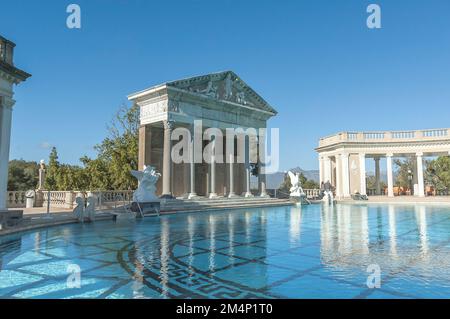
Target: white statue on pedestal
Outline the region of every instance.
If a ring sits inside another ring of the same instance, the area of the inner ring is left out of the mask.
[[[290,197],[302,197],[305,195],[301,186],[300,178],[300,174],[299,173],[295,173],[295,174],[290,171],[288,173],[290,178],[291,184],[292,185],[290,189]]]
[[[138,179],[139,184],[136,190],[133,195],[133,201],[140,203],[146,202],[159,201],[158,197],[156,195],[156,184],[161,174],[157,172],[152,166],[144,166],[144,170],[140,171],[132,170],[131,173],[134,177]]]

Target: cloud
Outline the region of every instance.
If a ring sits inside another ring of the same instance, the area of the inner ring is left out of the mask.
[[[48,142],[47,142],[43,141],[45,142],[40,143],[39,147],[43,149],[49,149],[53,146]]]

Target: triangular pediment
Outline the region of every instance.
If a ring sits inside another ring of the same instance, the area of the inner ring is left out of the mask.
[[[268,112],[275,114],[278,112],[272,107],[259,95],[232,71],[225,71],[223,72],[215,73],[178,80],[166,83],[167,87],[172,87],[189,92],[204,95],[204,96],[226,102],[230,102],[259,109]]]

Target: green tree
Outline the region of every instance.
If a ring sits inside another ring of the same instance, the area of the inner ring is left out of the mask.
[[[441,156],[434,160],[430,161],[426,163],[425,179],[427,183],[434,186],[438,192],[443,192],[448,193],[450,186],[450,157],[446,156]]]
[[[58,154],[56,148],[57,147],[52,147],[52,149],[50,153],[49,158],[48,164],[46,170],[46,177],[44,187],[48,190],[58,190],[57,185],[58,187],[57,183],[58,177],[60,164],[58,160]]]
[[[415,161],[416,161],[414,157],[409,157],[403,160],[398,159],[394,160],[394,163],[398,168],[396,176],[395,183],[394,181],[395,186],[403,187],[407,188],[411,187],[409,178],[410,174],[414,174],[415,170]]]
[[[138,143],[139,121],[139,108],[136,104],[129,108],[123,107],[117,112],[111,124],[108,129],[109,135],[98,145],[94,148],[98,151],[98,160],[103,162],[94,163],[101,167],[107,164],[107,172],[108,176],[97,176],[97,181],[108,182],[113,189],[135,189],[137,186],[137,180],[130,174],[131,170],[136,170],[138,166]]]
[[[95,159],[91,159],[86,156],[80,159],[84,166],[84,177],[86,180],[86,190],[112,190],[112,185],[109,173],[109,167],[107,161],[100,158]]]
[[[9,162],[8,179],[8,191],[24,191],[36,188],[38,183],[38,171],[39,167],[38,163],[32,161],[16,160],[12,160]]]

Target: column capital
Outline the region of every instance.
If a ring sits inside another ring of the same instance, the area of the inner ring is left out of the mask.
[[[395,155],[392,153],[386,153],[386,157],[391,157],[391,158]]]
[[[7,96],[0,96],[0,107],[6,108],[7,109],[12,110],[13,106],[14,106],[16,101],[13,99]]]
[[[165,121],[164,119],[163,124],[165,130],[170,130],[172,129],[174,125],[174,121],[166,120]]]
[[[422,157],[423,156],[423,152],[416,152],[416,156],[418,157]]]

